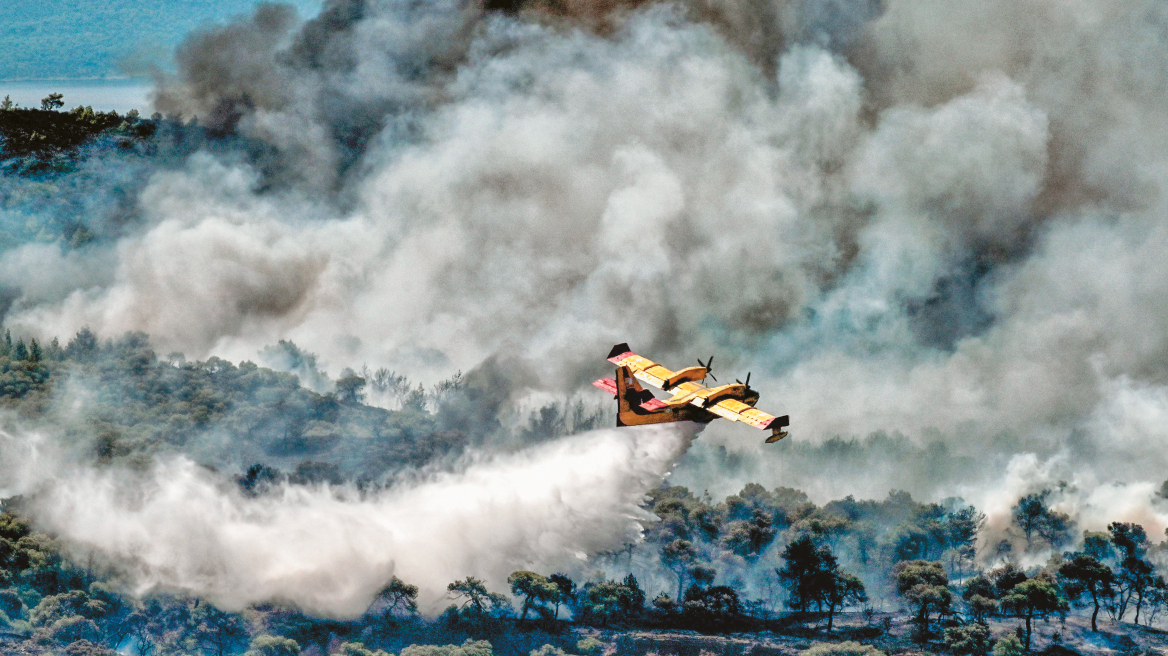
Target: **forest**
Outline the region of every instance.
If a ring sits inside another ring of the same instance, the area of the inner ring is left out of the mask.
[[[6,498],[0,518],[0,651],[13,654],[152,654],[368,656],[375,654],[425,655],[669,653],[660,640],[738,639],[737,653],[721,642],[705,648],[712,653],[866,654],[915,652],[961,654],[1085,653],[1101,645],[1122,653],[1140,653],[1162,642],[1159,624],[1168,605],[1168,543],[1136,523],[1112,521],[1103,532],[1084,531],[1049,502],[1051,490],[1022,497],[1011,509],[1011,525],[989,545],[985,514],[958,498],[923,503],[898,490],[879,500],[841,499],[818,505],[797,489],[750,484],[722,499],[669,484],[654,490],[643,503],[657,520],[646,524],[643,540],[591,557],[592,576],[515,570],[504,588],[495,589],[470,574],[447,585],[449,606],[435,617],[419,612],[417,586],[394,577],[358,620],[318,618],[276,601],[228,612],[200,599],[161,589],[133,595],[116,567],[72,560],[54,536],[41,532],[23,512],[23,498]],[[318,371],[313,355],[286,341],[268,349],[260,358],[285,371],[215,358],[190,363],[178,355],[158,357],[140,332],[104,342],[85,329],[62,344],[6,335],[0,342],[0,400],[19,422],[66,437],[80,455],[102,465],[142,466],[163,453],[184,453],[225,474],[247,495],[277,494],[284,487],[353,484],[373,490],[407,468],[437,462],[486,443],[512,448],[609,423],[606,413],[579,404],[543,406],[517,425],[501,416],[499,402],[461,373],[426,390],[392,371],[347,371],[335,381]],[[374,394],[389,409],[366,404]],[[755,651],[741,652],[744,639]]]

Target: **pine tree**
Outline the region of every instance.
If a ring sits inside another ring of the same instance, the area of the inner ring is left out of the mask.
[[[28,358],[30,362],[37,363],[42,359],[42,351],[37,341],[34,337],[30,342],[29,351],[29,356]]]
[[[28,359],[28,350],[23,340],[24,339],[19,339],[16,344],[13,353],[15,359],[23,361]]]
[[[55,111],[64,105],[63,98],[63,94],[59,93],[51,93],[41,100],[41,109],[45,111]]]

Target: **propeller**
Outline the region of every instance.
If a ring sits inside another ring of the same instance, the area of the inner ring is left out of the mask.
[[[707,362],[703,363],[700,358],[697,359],[699,366],[701,366],[707,370],[707,375],[717,383],[716,377],[712,374],[712,364],[713,354],[708,358]]]
[[[739,384],[745,385],[746,389],[750,389],[749,382],[750,382],[751,372],[748,372],[745,383],[743,381],[736,379],[736,382]]]

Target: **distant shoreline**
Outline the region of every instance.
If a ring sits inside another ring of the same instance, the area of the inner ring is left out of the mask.
[[[11,101],[24,108],[35,108],[40,106],[42,98],[51,93],[63,93],[66,109],[78,106],[91,106],[96,110],[125,112],[135,108],[142,113],[148,114],[154,111],[151,98],[156,88],[154,78],[122,77],[118,78],[100,77],[84,78],[37,78],[0,80],[0,98],[9,97]]]

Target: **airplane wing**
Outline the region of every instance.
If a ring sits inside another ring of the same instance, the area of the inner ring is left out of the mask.
[[[773,431],[772,437],[767,439],[767,443],[777,441],[787,434],[780,430],[789,424],[789,416],[776,417],[760,410],[755,407],[734,399],[725,399],[705,409],[731,421],[740,421],[759,429]]]
[[[635,378],[646,384],[662,389],[667,379],[674,376],[674,372],[650,360],[632,352],[627,343],[623,343],[614,346],[608,357],[609,361],[621,367],[627,367]]]
[[[703,386],[692,382],[685,382],[673,388],[673,396],[665,401],[664,403],[670,406],[677,406],[689,403],[699,407],[704,407],[705,394],[711,390]]]

